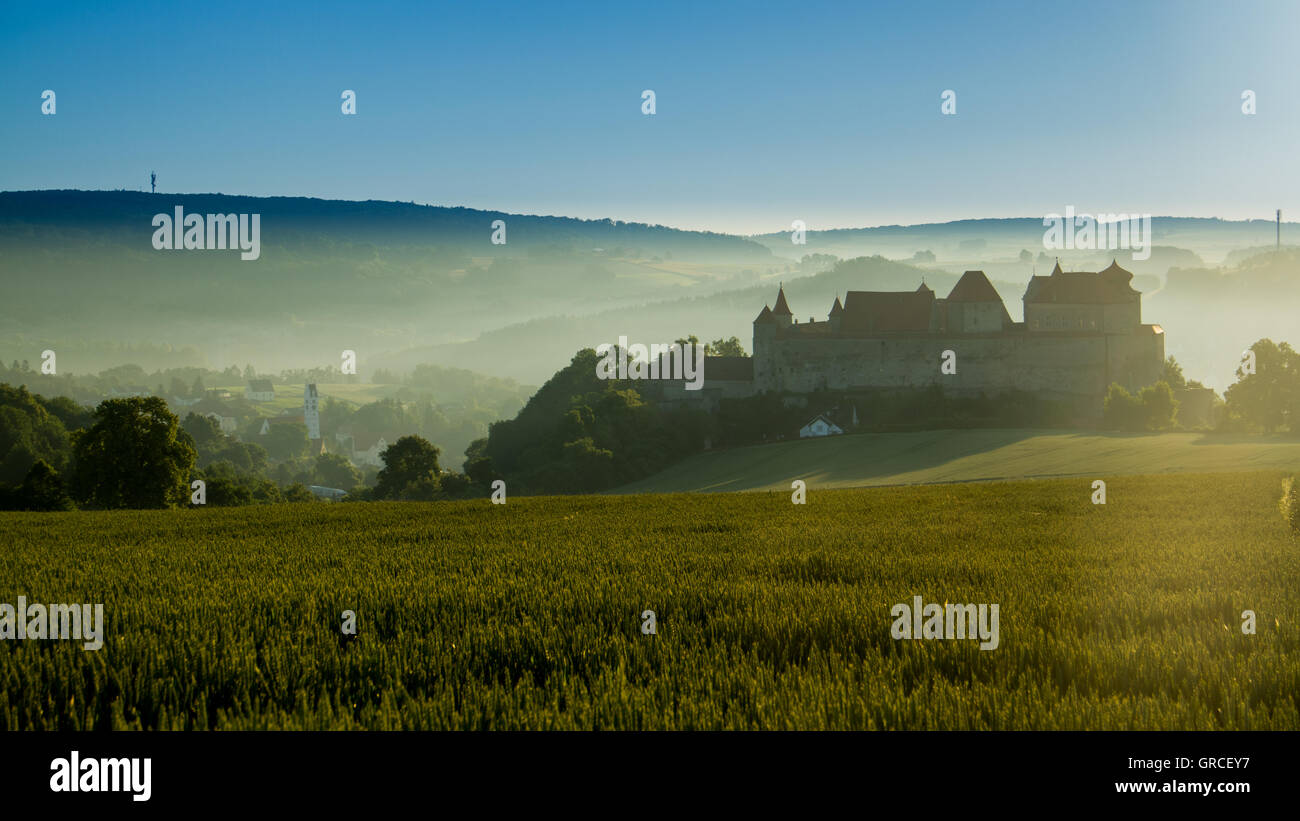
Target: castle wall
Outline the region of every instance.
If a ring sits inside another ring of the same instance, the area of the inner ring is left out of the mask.
[[[947,330],[951,332],[970,333],[1000,332],[1003,328],[1003,307],[1001,303],[981,302],[947,302],[948,317]]]
[[[1140,326],[1140,303],[1136,301],[1128,303],[1107,304],[1103,306],[1104,328],[1110,333],[1137,331]]]
[[[1108,335],[1109,345],[1111,381],[1118,382],[1132,393],[1157,381],[1162,377],[1165,358],[1164,345],[1164,333],[1155,326],[1139,326],[1130,334]]]
[[[907,335],[871,338],[812,339],[778,338],[765,342],[762,360],[755,361],[755,390],[803,392],[868,388],[924,388],[935,384],[954,394],[993,393],[1012,390],[1032,391],[1045,397],[1104,396],[1110,381],[1117,381],[1134,391],[1158,379],[1163,362],[1163,334],[1114,335],[1061,333],[1055,334],[1014,333]],[[949,349],[956,353],[956,374],[947,375],[940,372],[942,352]],[[756,355],[761,354],[756,336]]]
[[[698,390],[686,390],[684,382],[666,380],[659,383],[656,396],[662,408],[696,407],[707,410],[716,410],[722,399],[744,398],[754,394],[754,382],[747,380],[712,380],[708,378],[708,372],[706,367],[703,386]]]
[[[1105,328],[1103,305],[1085,304],[1030,303],[1026,307],[1027,325],[1031,331],[1057,331],[1096,332]]]

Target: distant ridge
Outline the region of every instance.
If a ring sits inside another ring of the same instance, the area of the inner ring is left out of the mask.
[[[214,193],[151,193],[131,191],[42,190],[0,192],[0,230],[13,225],[113,231],[128,227],[136,232],[147,231],[152,215],[180,206],[193,213],[261,213],[267,242],[275,242],[273,227],[311,233],[346,230],[352,240],[460,244],[475,240],[483,256],[508,251],[510,246],[561,245],[585,248],[635,245],[650,253],[663,250],[686,255],[767,258],[772,253],[760,244],[739,236],[606,219],[590,220],[560,216],[513,214],[501,211],[373,200],[361,201],[278,196],[260,197]],[[491,245],[491,223],[498,218],[507,222],[507,245]]]

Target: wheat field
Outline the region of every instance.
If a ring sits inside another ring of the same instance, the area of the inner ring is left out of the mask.
[[[1279,512],[1282,473],[1265,472],[1117,477],[1108,482],[1106,506],[1091,504],[1091,483],[1080,479],[845,490],[810,488],[806,505],[793,505],[788,493],[512,498],[507,502],[308,504],[202,510],[1,514],[0,602],[104,603],[104,648],[88,652],[76,641],[0,641],[0,728],[65,729],[1300,729],[1300,544]],[[1001,610],[999,648],[982,652],[974,640],[893,640],[890,608],[919,594],[926,602],[997,603]],[[356,640],[341,640],[341,613],[356,612]],[[1243,610],[1257,613],[1257,633],[1242,634]],[[656,634],[641,632],[645,610],[655,612]]]

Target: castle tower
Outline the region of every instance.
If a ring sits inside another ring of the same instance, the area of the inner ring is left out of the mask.
[[[771,310],[771,314],[778,327],[790,327],[792,323],[792,313],[787,303],[783,289],[783,284],[779,288],[778,297],[775,305]]]
[[[828,316],[830,328],[833,333],[839,333],[842,327],[843,309],[842,303],[837,295]]]

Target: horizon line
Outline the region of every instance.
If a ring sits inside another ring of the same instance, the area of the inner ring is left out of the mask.
[[[298,199],[340,203],[379,203],[401,206],[473,211],[487,214],[548,219],[566,219],[587,222],[611,222],[693,233],[700,233],[749,239],[790,233],[790,229],[749,233],[725,231],[708,228],[682,227],[668,224],[621,219],[609,216],[599,217],[517,212],[462,205],[442,204],[425,201],[327,197],[297,194],[239,194],[220,192],[153,192],[130,188],[104,189],[51,188],[46,189],[0,190],[0,195],[65,193],[108,194],[128,193],[154,197],[179,197],[212,196],[255,199]],[[839,226],[826,228],[805,228],[805,234],[822,234],[845,231],[864,231],[895,228],[914,228],[951,225],[959,223],[1005,221],[1042,221],[1053,215],[1061,217],[1057,212],[1040,216],[983,216],[909,223],[887,223]],[[1236,219],[1215,216],[1163,214],[1149,216],[1153,220],[1192,219],[1245,224],[1260,222],[1277,225],[1277,218],[1245,217]],[[1283,225],[1300,225],[1300,221],[1283,221]],[[1082,210],[1076,216],[1096,216]],[[1145,214],[1132,214],[1130,218],[1142,218]]]

